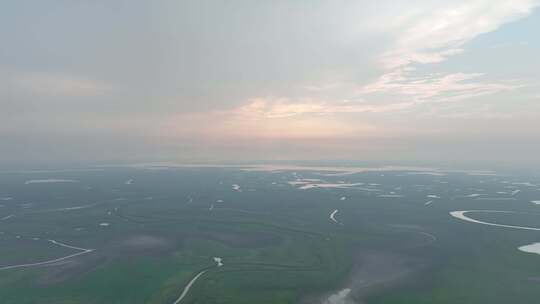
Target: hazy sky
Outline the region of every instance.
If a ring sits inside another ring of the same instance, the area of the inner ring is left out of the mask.
[[[250,1],[192,1],[36,1],[2,1],[0,8],[0,164],[70,161],[100,162],[304,159],[408,160],[499,160],[507,162],[540,162],[540,18],[539,1],[520,0],[372,1]]]

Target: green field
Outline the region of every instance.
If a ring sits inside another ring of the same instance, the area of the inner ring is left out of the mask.
[[[173,303],[196,273],[205,270],[180,303],[333,303],[415,304],[428,303],[536,303],[540,296],[540,255],[521,252],[518,247],[540,241],[540,231],[509,229],[466,222],[448,215],[453,210],[506,210],[523,212],[510,214],[474,213],[475,220],[540,228],[540,206],[529,202],[540,199],[540,187],[519,184],[524,181],[539,185],[540,177],[521,175],[473,175],[462,172],[449,172],[442,174],[412,174],[408,171],[370,171],[344,175],[309,170],[251,171],[228,168],[107,168],[95,170],[2,172],[0,178],[0,303]],[[28,182],[28,180],[64,179],[72,182]],[[313,184],[327,185],[304,190],[300,187]],[[224,265],[219,268],[213,257],[221,257]],[[14,265],[41,264],[9,268]]]

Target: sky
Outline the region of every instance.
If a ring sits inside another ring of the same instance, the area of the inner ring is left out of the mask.
[[[117,1],[103,0],[35,1],[3,1],[0,5],[0,165],[43,163],[172,161],[181,162],[278,160],[363,160],[417,162],[481,161],[540,164],[540,3],[532,0],[372,1],[322,1],[314,0],[280,1],[219,0],[173,1]]]

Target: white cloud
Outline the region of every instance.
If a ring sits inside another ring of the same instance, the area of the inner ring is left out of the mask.
[[[388,93],[397,94],[401,97],[405,97],[413,101],[412,104],[416,104],[428,102],[456,101],[474,97],[486,95],[519,88],[521,85],[510,82],[487,82],[479,81],[484,74],[476,73],[430,74],[423,76],[413,76],[411,69],[399,68],[385,74],[375,82],[364,87],[359,91],[364,94],[377,93]]]
[[[528,15],[539,2],[534,0],[503,1],[481,0],[473,1],[453,1],[447,6],[431,10],[417,11],[406,15],[400,21],[401,27],[397,28],[397,38],[392,45],[391,49],[381,55],[379,59],[385,72],[375,81],[359,89],[360,94],[382,93],[398,99],[408,101],[411,107],[421,103],[447,101],[458,101],[470,98],[497,93],[523,87],[511,81],[484,81],[482,73],[451,73],[447,74],[437,73],[421,74],[416,70],[415,65],[439,63],[445,61],[450,57],[464,52],[463,45],[480,35],[496,30],[502,25]]]
[[[455,1],[435,7],[429,5],[415,6],[409,10],[404,9],[393,17],[390,28],[387,22],[383,22],[382,28],[395,38],[386,51],[376,59],[381,64],[382,74],[378,79],[365,85],[355,85],[352,80],[334,81],[313,85],[301,86],[306,91],[305,98],[281,98],[270,100],[262,98],[253,98],[246,107],[251,113],[255,112],[267,117],[282,117],[306,114],[353,113],[378,113],[402,111],[424,103],[453,102],[494,94],[523,87],[515,80],[493,81],[485,73],[467,72],[438,73],[432,72],[424,73],[417,69],[418,65],[442,63],[451,57],[464,53],[465,44],[482,34],[497,30],[500,26],[528,15],[539,2],[534,0],[503,1],[483,0]],[[361,102],[345,102],[341,100],[361,100]]]
[[[462,52],[461,47],[467,42],[482,34],[494,31],[504,24],[521,18],[527,15],[538,5],[538,1],[534,0],[499,1],[493,0],[469,0],[467,1],[451,1],[448,6],[432,10],[418,11],[414,14],[410,14],[406,19],[402,20],[401,29],[398,34],[399,38],[395,42],[391,50],[382,55],[381,61],[388,68],[395,68],[413,63],[431,63],[443,61],[448,57]]]

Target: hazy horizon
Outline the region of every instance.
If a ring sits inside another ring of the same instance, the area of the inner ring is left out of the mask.
[[[540,1],[475,1],[339,1],[158,1],[13,1],[0,4],[0,151],[0,163],[3,167],[167,161],[172,162],[239,162],[305,160],[470,165],[540,167],[540,39]]]

